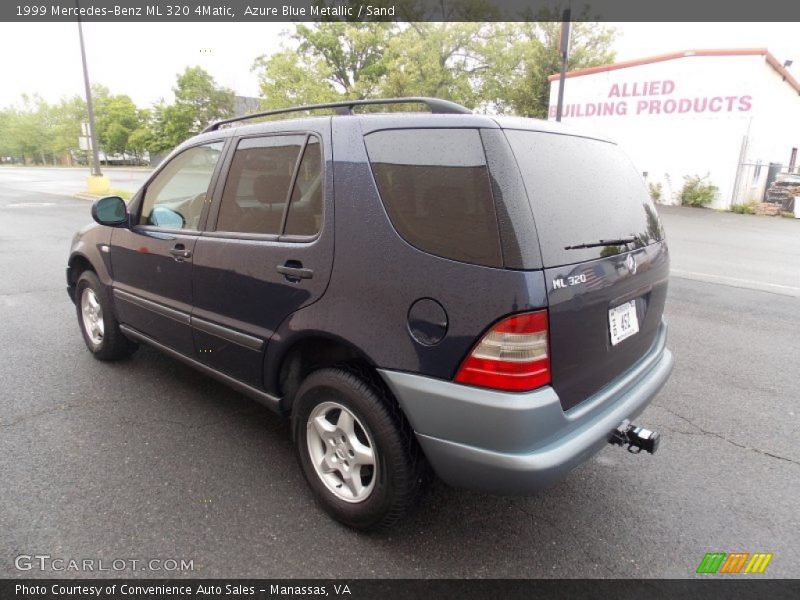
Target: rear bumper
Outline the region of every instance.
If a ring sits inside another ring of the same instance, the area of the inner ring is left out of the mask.
[[[571,470],[603,448],[613,430],[625,419],[631,419],[641,413],[669,378],[673,365],[672,353],[666,349],[666,324],[662,323],[655,341],[646,355],[625,373],[583,402],[565,412],[555,391],[549,386],[527,393],[510,393],[487,390],[407,373],[385,370],[380,371],[410,422],[427,457],[439,477],[451,485],[496,493],[517,494],[536,492],[560,480]]]

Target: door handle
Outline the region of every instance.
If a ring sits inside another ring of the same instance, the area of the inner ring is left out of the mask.
[[[189,259],[192,255],[191,251],[187,250],[183,244],[176,244],[173,248],[168,251],[174,257],[176,261],[181,262],[184,260]]]
[[[283,274],[289,281],[298,281],[302,279],[311,279],[313,276],[313,270],[308,268],[303,268],[301,262],[297,261],[288,261],[283,265],[279,265],[275,268],[279,273]]]

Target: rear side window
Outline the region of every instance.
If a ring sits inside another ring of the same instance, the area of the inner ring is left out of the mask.
[[[306,137],[299,134],[258,138],[245,138],[238,143],[224,188],[217,225],[218,231],[276,235],[280,233],[294,171]]]
[[[321,227],[323,192],[323,179],[322,160],[320,144],[316,138],[310,137],[299,166],[295,183],[292,193],[284,234],[288,235],[309,236],[317,235]]]
[[[382,200],[393,225],[399,234],[412,245],[431,254],[463,262],[496,267],[503,266],[497,221],[485,156],[478,131],[473,129],[411,129],[374,132],[366,136],[365,141],[373,174]]]
[[[560,266],[614,255],[661,240],[663,236],[658,216],[641,177],[625,154],[615,144],[576,136],[519,130],[506,130],[506,135],[518,163],[534,216],[539,237],[544,267]],[[585,244],[596,244],[602,240],[624,240],[633,240],[628,244],[616,244],[583,248],[573,248]]]

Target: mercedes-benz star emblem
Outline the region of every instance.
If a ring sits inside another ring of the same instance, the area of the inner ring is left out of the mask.
[[[635,274],[637,269],[637,263],[633,255],[629,255],[626,259],[626,265],[628,270],[631,275]]]

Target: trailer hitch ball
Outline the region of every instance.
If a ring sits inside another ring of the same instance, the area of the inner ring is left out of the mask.
[[[628,451],[632,453],[637,454],[643,450],[653,455],[658,449],[661,435],[656,431],[649,430],[631,423],[626,419],[612,433],[609,439],[609,443],[621,446],[627,446]]]

